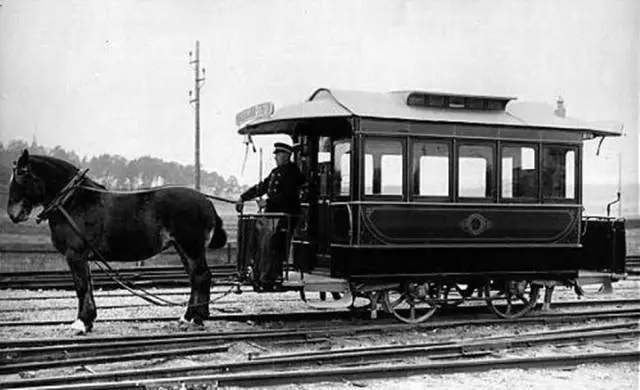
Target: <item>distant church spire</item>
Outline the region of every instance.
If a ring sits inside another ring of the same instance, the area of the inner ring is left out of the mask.
[[[557,116],[564,118],[566,117],[566,109],[564,106],[564,101],[562,97],[560,96],[559,96],[556,103],[557,103],[557,106],[554,112]]]

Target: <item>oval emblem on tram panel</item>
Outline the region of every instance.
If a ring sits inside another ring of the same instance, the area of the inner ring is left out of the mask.
[[[492,222],[482,215],[478,213],[473,213],[461,221],[460,225],[463,230],[473,236],[478,236],[484,232],[492,227]]]

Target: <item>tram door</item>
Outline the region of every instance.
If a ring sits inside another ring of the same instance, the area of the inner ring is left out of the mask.
[[[316,256],[317,265],[321,267],[330,267],[330,244],[331,234],[330,230],[331,222],[330,210],[331,192],[332,172],[331,149],[331,138],[321,136],[317,138],[318,145],[317,150],[317,186],[318,191],[317,208],[317,251]]]
[[[348,150],[349,141],[340,140],[339,142],[328,137],[313,135],[301,137],[302,151],[299,161],[300,167],[307,179],[307,186],[301,197],[303,206],[303,220],[294,239],[294,260],[298,269],[308,272],[318,267],[329,268],[331,263],[330,250],[330,245],[332,237],[331,202],[333,196],[341,193],[341,186],[338,180],[337,193],[333,194],[336,186],[335,179],[341,175],[335,172],[334,158],[331,153],[334,145],[340,161],[344,160],[344,150],[346,145]],[[348,190],[348,178],[341,183]]]

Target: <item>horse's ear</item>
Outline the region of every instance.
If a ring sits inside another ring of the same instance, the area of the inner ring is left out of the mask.
[[[20,167],[24,167],[28,165],[29,161],[29,153],[27,149],[25,149],[19,158],[17,162],[17,166]]]
[[[16,168],[23,170],[28,168],[30,164],[29,159],[29,152],[25,149],[21,155],[18,159],[16,166]]]

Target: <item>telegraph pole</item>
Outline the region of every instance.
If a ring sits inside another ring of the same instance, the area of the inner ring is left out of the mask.
[[[205,78],[205,68],[200,73],[199,48],[199,41],[196,41],[195,55],[195,59],[192,59],[192,52],[189,52],[190,64],[194,64],[194,90],[189,92],[190,98],[193,94],[195,96],[189,102],[195,104],[195,189],[200,191],[200,119],[199,115],[200,105],[200,88],[203,86]]]

